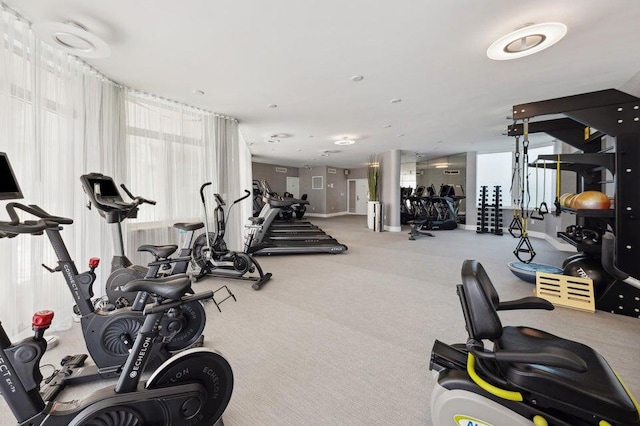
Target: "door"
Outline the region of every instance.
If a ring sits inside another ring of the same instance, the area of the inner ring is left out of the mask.
[[[349,179],[347,187],[348,197],[348,212],[354,214],[358,214],[367,215],[368,188],[368,183],[367,179]]]
[[[300,196],[299,183],[299,177],[288,177],[290,176],[286,177],[286,191],[292,194],[294,199],[295,197],[297,200]]]

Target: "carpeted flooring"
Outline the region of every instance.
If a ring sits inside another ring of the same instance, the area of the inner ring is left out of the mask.
[[[435,237],[408,241],[406,233],[374,233],[366,228],[366,218],[362,216],[344,216],[328,219],[312,218],[313,222],[350,248],[346,254],[258,257],[263,269],[273,273],[273,279],[257,292],[244,282],[209,278],[196,285],[196,289],[215,289],[226,283],[235,294],[238,302],[225,302],[220,314],[211,303],[207,304],[208,323],[205,332],[205,346],[223,353],[234,369],[235,386],[231,402],[224,416],[225,426],[376,425],[431,425],[429,402],[435,379],[429,369],[430,350],[435,338],[450,343],[466,341],[466,334],[455,286],[460,280],[460,267],[464,259],[477,259],[483,264],[503,300],[532,295],[533,286],[518,279],[509,272],[505,264],[515,259],[512,254],[516,241],[509,236],[479,235],[474,232],[461,230],[435,232]],[[560,308],[553,311],[501,312],[502,324],[529,325],[594,346],[625,380],[631,391],[640,396],[640,369],[634,360],[640,350],[640,320],[601,312],[593,314]],[[45,362],[57,363],[62,354],[83,352],[79,327],[76,323],[71,331],[60,333],[61,345],[47,353]],[[559,266],[570,253],[557,251],[545,241],[533,239],[537,262]],[[67,398],[85,394],[93,388],[110,384],[105,382],[66,391]],[[14,424],[11,413],[2,401],[0,425]]]

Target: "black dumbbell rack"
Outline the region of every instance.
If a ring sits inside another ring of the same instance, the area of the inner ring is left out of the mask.
[[[477,233],[491,233],[495,235],[503,235],[502,222],[502,201],[501,186],[494,186],[492,197],[492,202],[488,204],[488,186],[482,186],[480,192],[477,223]]]

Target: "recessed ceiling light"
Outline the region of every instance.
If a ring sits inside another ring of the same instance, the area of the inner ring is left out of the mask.
[[[391,100],[390,103],[399,103],[403,100],[399,98],[395,98]]]
[[[82,25],[69,21],[67,22],[37,22],[32,25],[32,29],[36,37],[49,44],[51,44],[73,55],[86,58],[104,58],[110,56],[110,49],[106,42],[96,35],[89,32]]]
[[[200,95],[201,96],[205,94],[205,92],[201,90],[193,90],[192,93],[196,95]]]
[[[364,76],[360,75],[355,75],[351,77],[351,80],[354,82],[359,82],[363,80],[364,78]]]
[[[392,127],[391,124],[386,124],[382,127],[384,128],[388,128]]]
[[[401,133],[396,135],[398,137],[404,137],[405,135]]]
[[[551,22],[552,23],[530,24],[520,28],[502,37],[493,43],[487,50],[487,55],[490,59],[499,60],[507,60],[514,59],[530,55],[536,53],[549,47],[561,40],[567,34],[567,26],[561,23]]]
[[[270,104],[266,106],[269,108],[276,108],[279,106],[276,104]]]

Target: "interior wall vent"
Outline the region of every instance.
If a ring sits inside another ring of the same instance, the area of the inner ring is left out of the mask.
[[[458,170],[445,170],[442,172],[446,175],[459,175],[460,173],[460,171]]]
[[[287,173],[287,168],[281,167],[276,167],[275,170],[276,172],[281,173]]]
[[[336,169],[332,168],[328,168],[327,171],[330,174],[336,174]]]

